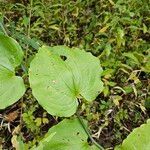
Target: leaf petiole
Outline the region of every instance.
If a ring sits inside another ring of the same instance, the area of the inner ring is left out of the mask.
[[[104,150],[104,149],[101,145],[97,143],[91,135],[89,131],[85,125],[83,121],[78,112],[76,112],[77,117],[83,128],[92,142],[93,144],[94,142],[95,146],[97,146],[100,150]]]

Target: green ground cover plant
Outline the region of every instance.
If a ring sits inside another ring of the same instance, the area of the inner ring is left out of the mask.
[[[69,117],[76,113],[78,106],[78,99],[82,100],[82,97],[88,101],[94,100],[97,96],[103,89],[103,84],[100,78],[102,71],[99,60],[90,53],[85,52],[78,49],[72,49],[64,46],[48,47],[45,46],[40,48],[37,54],[31,63],[29,73],[29,81],[33,94],[40,104],[49,114],[60,117]],[[15,72],[13,67],[21,63],[23,56],[23,52],[21,48],[17,42],[13,39],[5,35],[1,35],[0,38],[1,47],[0,48],[1,52],[0,65],[0,73],[1,77],[0,88],[1,93],[0,97],[1,101],[1,109],[4,109],[9,106],[13,104],[22,97],[25,92],[25,87],[22,78],[15,76]],[[66,123],[61,122],[60,127],[61,131],[59,131],[59,125],[56,126],[56,131],[51,132],[46,141],[48,145],[43,144],[39,141],[40,145],[38,149],[50,149],[48,148],[57,149],[91,149],[87,142],[84,142],[88,139],[85,137],[86,133],[78,121],[74,120],[71,124],[66,121]],[[59,139],[52,142],[53,137],[57,139],[58,135],[58,139],[62,136],[62,141]],[[61,136],[60,136],[64,131],[64,138],[62,134]],[[78,129],[79,124],[81,129]],[[81,137],[76,135],[81,134]],[[67,129],[69,134],[67,136]],[[52,136],[54,133],[58,134]],[[21,150],[16,146],[14,147]],[[73,128],[76,131],[72,131]],[[23,145],[23,149],[27,149],[24,147]]]
[[[99,59],[84,51],[77,49],[73,49],[63,46],[49,47],[43,46],[45,47],[40,48],[37,54],[31,63],[29,73],[29,80],[30,84],[33,94],[36,98],[40,104],[49,114],[60,117],[69,117],[76,113],[78,105],[77,98],[81,100],[83,98],[88,101],[94,100],[97,96],[103,89],[103,84],[100,78],[102,71],[100,66]],[[25,91],[25,87],[22,78],[15,76],[13,70],[12,66],[17,64],[18,59],[20,64],[22,59],[22,50],[17,42],[13,39],[2,34],[0,37],[1,49],[0,70],[1,76],[0,81],[1,89],[0,87],[1,93],[0,97],[2,105],[0,109],[3,109],[14,103],[23,96]],[[84,123],[78,115],[79,120],[75,119],[71,120],[64,120],[49,130],[46,137],[40,141],[38,147],[34,146],[32,149],[47,150],[45,149],[62,150],[66,149],[87,150],[91,150],[104,149],[99,144],[94,141],[95,145],[89,146],[87,142],[88,134],[89,134],[84,125]],[[148,125],[144,125],[132,132],[129,136],[123,143],[123,144],[114,149],[149,149],[150,142],[149,141],[149,123],[146,124]],[[17,145],[13,140],[15,149],[31,149],[25,147],[23,143]],[[7,88],[9,90],[6,95]],[[17,144],[20,142],[16,140]]]
[[[19,1],[11,0],[2,1],[0,3],[0,149],[32,149],[48,149],[48,144],[55,147],[55,142],[63,146],[58,149],[64,148],[63,140],[68,138],[64,135],[58,137],[63,127],[65,133],[66,122],[78,127],[74,131],[70,125],[70,136],[76,132],[81,132],[81,134],[72,137],[75,141],[68,141],[68,149],[70,149],[69,145],[73,145],[77,142],[78,149],[95,149],[99,146],[105,149],[140,149],[145,145],[145,149],[148,149],[149,142],[148,132],[149,128],[149,124],[148,120],[150,115],[150,54],[150,4],[149,0],[102,0],[98,1],[94,0],[60,0],[29,0],[23,0]],[[143,140],[139,141],[137,137],[142,137]]]

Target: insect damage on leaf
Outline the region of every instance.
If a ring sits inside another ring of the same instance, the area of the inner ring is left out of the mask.
[[[95,57],[90,53],[80,50],[76,48],[69,48],[65,46],[56,46],[54,47],[42,47],[37,54],[31,63],[29,74],[29,78],[31,89],[32,87],[33,94],[38,101],[44,109],[48,111],[50,114],[58,116],[63,116],[67,117],[73,115],[76,111],[78,104],[77,98],[80,95],[88,101],[93,101],[103,89],[103,85],[100,77],[102,70],[100,64],[99,59]]]

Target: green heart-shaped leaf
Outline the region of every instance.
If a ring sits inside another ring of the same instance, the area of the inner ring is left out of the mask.
[[[41,140],[38,147],[35,147],[31,149],[34,150],[50,150],[48,149],[55,150],[99,150],[95,145],[89,146],[88,142],[87,141],[88,137],[86,133],[81,125],[78,120],[79,119],[68,120],[70,119],[64,119],[64,120],[60,122],[60,123],[49,129],[49,130],[44,139]]]
[[[94,100],[101,91],[103,87],[103,85],[100,79],[100,75],[102,71],[99,60],[90,53],[85,52],[78,49],[71,49],[67,47],[63,46],[58,46],[54,47],[42,47],[37,54],[34,59],[31,63],[29,74],[30,85],[32,89],[33,94],[38,101],[50,114],[58,116],[63,116],[67,117],[73,115],[76,111],[78,104],[77,98],[82,97],[88,101]]]
[[[123,142],[121,145],[116,147],[115,150],[149,150],[150,148],[150,119],[149,121],[148,119],[147,124],[144,124],[140,126],[140,127],[133,130],[129,135]]]
[[[21,48],[17,42],[13,39],[9,37],[2,35],[0,35],[0,109],[3,109],[19,100],[24,93],[25,91],[25,87],[23,81],[21,77],[15,76],[15,67],[17,67],[21,62],[23,58],[23,53]]]

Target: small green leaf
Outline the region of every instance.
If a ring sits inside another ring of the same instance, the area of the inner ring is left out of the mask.
[[[147,26],[143,23],[143,33],[145,34],[148,30]]]
[[[150,133],[150,119],[149,121],[148,119],[147,124],[144,124],[140,126],[140,127],[133,130],[129,135],[123,142],[122,145],[116,147],[115,150],[149,150],[150,148],[150,135],[149,137]]]
[[[79,119],[64,119],[64,120],[60,122],[60,123],[49,129],[49,130],[44,139],[40,141],[39,146],[37,147],[32,148],[32,150],[50,150],[48,149],[57,150],[98,150],[98,149],[95,145],[89,146],[88,142],[87,144],[87,139],[88,137],[82,126],[78,120]]]
[[[19,100],[24,93],[25,91],[25,87],[23,81],[21,77],[15,76],[15,67],[17,67],[21,62],[23,58],[23,53],[21,48],[17,42],[13,39],[9,37],[2,35],[0,35],[0,105],[0,109],[3,109]]]
[[[125,45],[125,41],[124,36],[125,35],[124,30],[119,27],[117,29],[116,41],[117,39],[117,46],[120,48],[122,44],[124,46]]]
[[[82,97],[88,101],[93,101],[102,90],[103,86],[100,77],[102,71],[99,60],[95,57],[90,54],[92,53],[87,53],[78,49],[71,49],[67,47],[63,46],[57,46],[55,47],[42,47],[39,51],[36,56],[31,63],[29,74],[30,85],[32,89],[33,94],[38,101],[50,114],[58,116],[63,116],[67,117],[73,115],[76,111],[78,104],[77,98]]]
[[[106,45],[104,50],[107,57],[109,57],[110,53],[111,55],[111,50],[112,48],[110,44],[109,43],[107,44]]]
[[[119,106],[119,103],[122,99],[122,97],[118,95],[116,95],[112,97],[113,101],[116,106]]]
[[[130,59],[133,60],[134,63],[138,65],[140,64],[139,60],[138,60],[134,54],[134,53],[129,52],[127,53],[123,53],[123,56],[125,56]]]
[[[11,139],[12,145],[16,150],[25,150],[25,146],[20,136],[14,135],[13,136]]]

